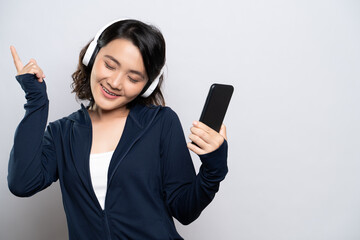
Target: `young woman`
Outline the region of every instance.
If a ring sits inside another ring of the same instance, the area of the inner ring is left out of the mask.
[[[136,20],[120,20],[106,26],[96,36],[80,53],[78,69],[73,75],[73,90],[79,99],[89,100],[89,106],[81,105],[81,109],[66,117],[50,123],[46,126],[49,106],[43,72],[33,58],[24,67],[13,45],[11,51],[17,71],[16,78],[26,94],[25,115],[17,128],[9,162],[8,184],[12,193],[21,197],[28,197],[44,189],[59,179],[68,226],[69,238],[75,240],[102,239],[183,239],[176,231],[172,217],[176,218],[183,224],[190,224],[212,200],[227,172],[227,147],[225,125],[218,133],[200,122],[194,121],[189,139],[196,144],[186,143],[180,122],[176,114],[169,107],[165,107],[161,90],[162,74],[165,63],[165,42],[161,33],[154,27]],[[202,163],[197,176],[188,149],[199,155]]]

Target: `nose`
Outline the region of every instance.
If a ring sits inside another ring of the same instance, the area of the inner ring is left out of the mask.
[[[122,85],[124,81],[124,79],[126,76],[126,74],[120,73],[115,75],[114,75],[109,78],[107,82],[108,84],[112,89],[113,90],[121,91],[122,89]]]

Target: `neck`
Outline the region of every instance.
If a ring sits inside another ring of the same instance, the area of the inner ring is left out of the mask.
[[[95,103],[92,108],[91,106],[88,111],[94,119],[101,121],[110,121],[112,120],[126,118],[128,115],[130,111],[131,110],[125,107],[110,110],[106,110],[99,108]]]

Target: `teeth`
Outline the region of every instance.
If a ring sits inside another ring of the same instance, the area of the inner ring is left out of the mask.
[[[105,88],[102,86],[103,90],[110,95],[115,96],[119,96],[110,92]]]

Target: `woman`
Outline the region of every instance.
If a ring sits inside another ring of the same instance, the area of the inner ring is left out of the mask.
[[[88,45],[80,53],[78,69],[73,75],[73,88],[79,99],[89,100],[89,106],[81,105],[81,109],[68,116],[46,125],[48,114],[48,100],[44,81],[45,75],[33,58],[24,67],[13,46],[11,50],[17,71],[16,78],[26,93],[25,115],[16,130],[14,144],[10,155],[8,181],[11,192],[19,197],[28,197],[44,189],[59,179],[70,239],[183,239],[176,231],[172,216],[184,224],[192,223],[212,200],[227,172],[227,147],[225,127],[218,133],[200,122],[194,122],[189,139],[197,145],[190,143],[186,144],[180,122],[176,114],[169,108],[165,106],[161,90],[162,74],[165,61],[165,42],[161,33],[154,27],[136,20],[120,20],[104,27]],[[196,175],[188,149],[199,155],[202,163],[199,173]]]

